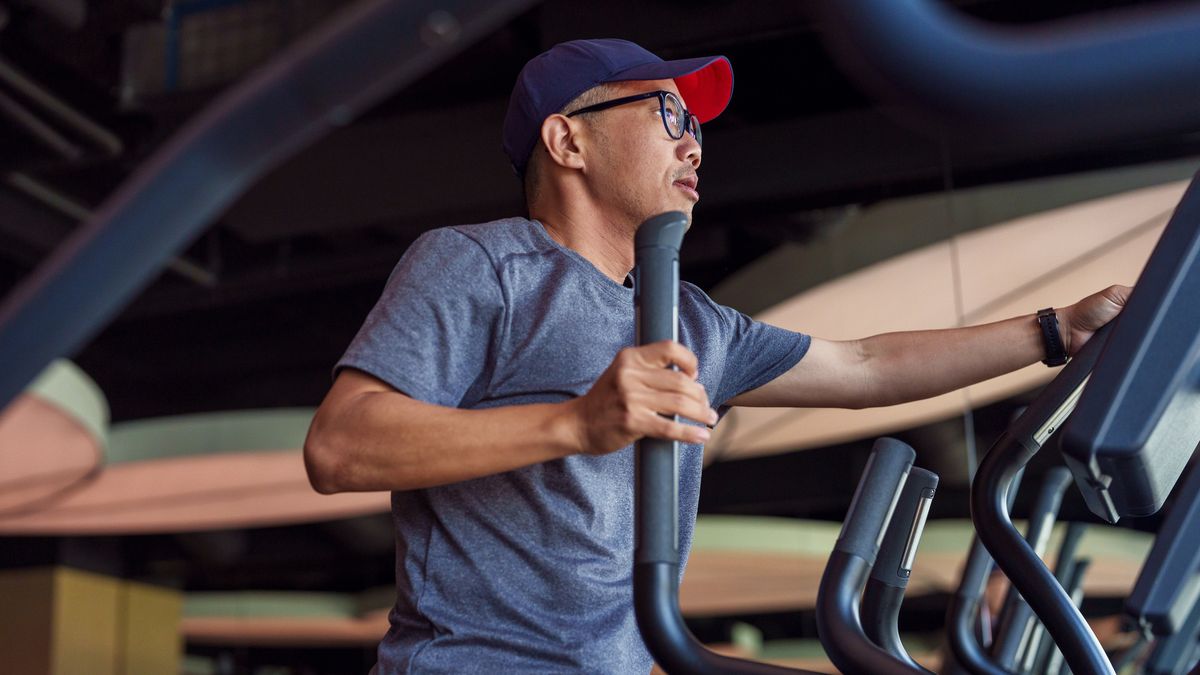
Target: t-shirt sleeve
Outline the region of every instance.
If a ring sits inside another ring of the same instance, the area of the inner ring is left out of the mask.
[[[426,232],[410,246],[391,274],[381,296],[334,370],[334,376],[346,367],[361,370],[380,379],[413,398],[438,405],[458,406],[470,389],[490,376],[490,355],[502,324],[504,305],[498,276],[490,258],[478,243],[461,232],[446,228]]]
[[[790,369],[804,357],[811,343],[811,336],[757,321],[733,308],[713,303],[720,316],[722,326],[728,341],[725,364],[716,399],[722,405],[734,397],[770,382]]]

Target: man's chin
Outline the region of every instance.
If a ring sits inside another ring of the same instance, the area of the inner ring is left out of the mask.
[[[693,219],[693,206],[690,202],[686,204],[678,204],[665,206],[660,209],[647,214],[639,221],[643,223],[651,218],[668,212],[675,211],[681,212],[685,214],[687,218],[687,224],[685,230],[691,227]]]

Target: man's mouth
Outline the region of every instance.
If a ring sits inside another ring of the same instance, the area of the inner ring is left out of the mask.
[[[699,195],[697,188],[698,184],[698,177],[695,174],[675,180],[673,184],[684,192],[694,201],[698,201]]]

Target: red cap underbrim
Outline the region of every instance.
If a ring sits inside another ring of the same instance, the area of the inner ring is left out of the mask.
[[[689,111],[703,124],[717,117],[725,110],[732,96],[733,84],[733,74],[730,62],[724,56],[715,56],[645,64],[628,69],[607,80],[614,81],[673,79]]]

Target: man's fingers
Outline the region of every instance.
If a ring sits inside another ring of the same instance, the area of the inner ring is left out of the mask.
[[[1129,286],[1119,285],[1113,285],[1101,292],[1104,297],[1111,302],[1119,307],[1124,307],[1133,289]]]
[[[655,415],[645,436],[667,440],[701,444],[707,442],[711,436],[707,428],[688,425]]]
[[[699,401],[692,397],[677,393],[666,394],[651,392],[647,392],[631,403],[658,416],[679,416],[706,425],[714,425],[717,421],[717,412],[709,407],[706,400]]]
[[[702,384],[683,373],[664,369],[652,369],[640,373],[640,379],[648,388],[661,392],[681,393],[702,401],[708,401],[707,392]]]
[[[691,380],[684,374],[667,370],[655,370],[641,373],[642,382],[647,389],[648,398],[643,403],[662,414],[678,414],[701,423],[711,425],[715,424],[718,418],[716,411],[710,407],[707,393],[700,383]]]
[[[664,340],[637,348],[642,355],[648,365],[658,368],[666,368],[672,365],[676,366],[679,370],[693,379],[697,378],[698,362],[696,356],[688,349],[676,341]]]
[[[658,403],[656,412],[665,415],[677,415],[707,425],[714,425],[717,421],[717,413],[708,406],[706,402],[698,402],[690,397],[676,394],[657,398]]]

